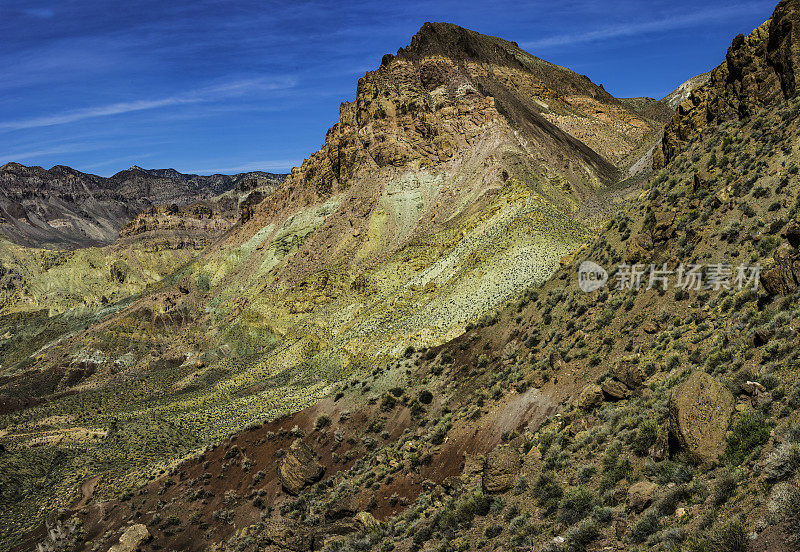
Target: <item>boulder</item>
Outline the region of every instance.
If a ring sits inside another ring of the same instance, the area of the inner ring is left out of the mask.
[[[748,395],[752,396],[759,395],[765,392],[766,390],[763,385],[757,382],[747,381],[741,385],[742,392]]]
[[[602,404],[603,398],[603,392],[601,387],[596,384],[590,384],[582,390],[576,402],[577,406],[585,410],[590,410]]]
[[[674,237],[676,232],[675,225],[677,214],[676,212],[669,211],[667,212],[655,212],[654,214],[655,220],[651,232],[652,239],[654,243],[662,243]]]
[[[796,220],[791,220],[784,229],[782,233],[783,238],[787,241],[790,246],[795,249],[800,249],[800,221]]]
[[[771,341],[774,336],[774,332],[768,327],[759,327],[754,330],[752,342],[754,347],[759,347],[764,345]]]
[[[284,490],[293,495],[298,494],[305,486],[315,482],[321,478],[324,472],[324,468],[318,461],[312,450],[300,439],[296,439],[292,444],[286,454],[281,460],[278,469],[278,477]]]
[[[640,263],[650,258],[653,247],[653,242],[649,235],[641,233],[635,236],[628,241],[625,252],[625,261],[630,264],[635,264]]]
[[[135,552],[141,545],[149,540],[151,536],[148,530],[144,524],[136,524],[127,528],[119,539],[119,543],[112,546],[108,552]]]
[[[352,517],[362,509],[363,505],[363,501],[354,496],[339,498],[339,499],[327,505],[324,512],[324,518],[328,521],[335,521]]]
[[[651,321],[647,321],[642,325],[642,329],[648,334],[654,334],[658,332],[659,331],[659,327],[658,326],[655,322]]]
[[[380,524],[374,517],[371,513],[364,511],[360,511],[355,517],[356,521],[360,524],[365,532],[374,532],[380,529]]]
[[[520,468],[521,461],[519,452],[514,448],[509,445],[500,445],[486,455],[483,470],[482,486],[485,492],[492,493],[497,493],[504,492],[513,488],[516,483]]]
[[[638,359],[634,357],[622,359],[611,369],[611,375],[631,389],[635,389],[641,386],[645,380],[645,376],[644,372],[638,363]]]
[[[708,172],[704,171],[699,171],[694,175],[693,182],[693,192],[705,189],[709,189],[711,182],[713,178]]]
[[[645,480],[632,484],[628,491],[628,504],[630,509],[636,513],[640,513],[652,503],[653,497],[658,489],[658,485],[652,482]]]
[[[628,399],[631,395],[631,390],[623,383],[615,379],[608,379],[603,382],[601,386],[603,393],[614,400]]]
[[[707,373],[696,371],[691,374],[688,379],[673,392],[669,405],[669,418],[670,432],[681,448],[700,461],[709,462],[716,460],[725,449],[726,435],[735,406],[734,396],[721,382]]]

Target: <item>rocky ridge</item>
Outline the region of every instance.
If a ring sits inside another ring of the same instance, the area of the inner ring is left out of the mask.
[[[727,53],[725,61],[711,72],[708,83],[693,91],[685,101],[679,105],[673,120],[667,125],[661,147],[657,150],[654,162],[656,168],[662,168],[683,149],[688,139],[702,129],[730,120],[745,120],[762,108],[781,104],[797,93],[797,73],[800,66],[800,47],[797,40],[800,27],[800,11],[793,0],[783,0],[778,4],[772,17],[747,36],[741,34],[735,37]]]
[[[259,198],[263,199],[265,190],[271,191],[284,176],[261,172],[244,173],[231,176],[225,175],[200,176],[183,174],[171,169],[146,169],[136,166],[107,178],[85,173],[60,165],[47,170],[40,167],[27,167],[17,163],[8,163],[0,168],[0,233],[13,242],[31,247],[70,248],[107,245],[115,240],[121,227],[150,205],[171,204],[184,205],[202,200],[209,200],[237,189],[262,187]]]

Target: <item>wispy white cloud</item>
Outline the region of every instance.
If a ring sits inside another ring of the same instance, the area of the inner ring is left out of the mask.
[[[749,4],[738,4],[729,6],[724,9],[708,9],[680,15],[675,15],[654,20],[614,25],[586,31],[582,31],[554,35],[540,39],[520,43],[521,48],[537,50],[603,41],[620,38],[677,30],[720,21],[743,15],[764,12],[764,2],[754,2]]]
[[[284,160],[266,160],[222,167],[208,168],[201,168],[180,171],[187,174],[226,174],[259,171],[273,172],[278,171],[282,171],[289,172],[292,168],[300,165],[303,160],[291,159]]]
[[[93,118],[117,115],[134,112],[183,105],[210,102],[256,90],[274,90],[290,88],[295,85],[293,79],[286,79],[270,81],[262,79],[247,79],[204,88],[182,94],[151,100],[140,100],[124,102],[73,110],[61,113],[12,121],[0,122],[0,131],[19,130],[65,124]]]
[[[32,150],[25,150],[0,154],[0,164],[11,161],[18,161],[33,158],[56,155],[97,151],[107,148],[107,143],[73,143],[75,144],[64,145],[47,148]]]

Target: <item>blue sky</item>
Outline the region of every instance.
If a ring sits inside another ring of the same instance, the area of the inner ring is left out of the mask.
[[[322,145],[326,129],[338,119],[339,103],[354,99],[357,78],[379,65],[382,56],[404,46],[425,21],[445,21],[514,41],[533,54],[586,75],[616,96],[664,96],[684,80],[720,64],[734,35],[749,32],[770,16],[776,1],[586,0],[493,1],[451,0],[399,2],[149,0],[124,2],[92,0],[24,1],[0,0],[0,164],[11,161],[48,168],[58,163],[106,176],[135,164],[150,168],[173,167],[183,172],[228,173],[256,170],[286,172]]]

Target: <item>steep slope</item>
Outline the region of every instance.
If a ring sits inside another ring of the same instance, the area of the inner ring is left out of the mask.
[[[637,250],[643,265],[679,262],[765,264],[784,246],[797,247],[800,181],[790,168],[799,159],[796,148],[783,152],[800,134],[798,100],[776,109],[756,112],[749,122],[725,125],[691,141],[686,150],[652,180],[639,206],[615,219],[599,239],[540,288],[521,294],[516,302],[442,347],[408,352],[384,369],[352,377],[327,399],[299,413],[248,428],[167,469],[163,476],[130,484],[118,499],[52,515],[47,526],[77,551],[114,543],[133,522],[145,525],[153,541],[142,546],[199,550],[224,540],[223,550],[422,550],[451,546],[461,550],[524,546],[537,550],[616,549],[660,550],[793,551],[800,534],[797,516],[800,388],[797,384],[798,336],[791,323],[797,319],[797,290],[675,289],[675,274],[667,290],[647,289],[649,272],[639,290],[616,289],[614,270],[607,286],[588,294],[578,288],[577,267],[586,259],[611,268]],[[758,131],[785,120],[773,158],[765,157],[763,168],[748,167],[748,159],[771,137]],[[738,154],[733,167],[706,172],[703,165],[720,152],[726,136]],[[707,389],[707,407],[690,392],[698,379]],[[684,437],[703,430],[706,422],[713,426],[701,443]],[[107,446],[127,446],[128,426]],[[676,214],[669,224],[652,225],[665,211]],[[295,458],[325,469],[299,470]],[[299,438],[313,453],[300,457]],[[99,494],[111,479],[104,475],[96,488]],[[704,215],[691,215],[704,202]]]
[[[800,47],[796,43],[800,15],[794,2],[782,1],[778,5],[772,17],[746,37],[742,35],[737,36],[728,50],[725,62],[712,71],[708,83],[691,93],[688,99],[681,104],[673,121],[667,126],[661,147],[655,159],[656,168],[662,167],[680,152],[689,138],[706,127],[726,121],[747,119],[757,110],[764,107],[779,105],[796,94],[797,88],[795,73],[800,62]]]
[[[169,203],[183,205],[197,201],[209,199],[234,189],[244,182],[255,181],[268,188],[274,188],[284,176],[260,172],[245,173],[232,176],[222,175],[203,176],[182,174],[172,169],[147,170],[134,166],[109,178],[83,173],[61,165],[46,170],[40,167],[26,167],[17,163],[8,163],[0,168],[0,233],[12,242],[31,247],[70,248],[107,245],[116,239],[120,228],[148,206]]]
[[[79,550],[114,544],[132,525],[149,535],[142,548],[249,550],[429,550],[526,549],[560,551],[607,549],[634,550],[792,551],[800,540],[800,387],[797,383],[800,339],[796,327],[800,281],[795,271],[800,253],[800,181],[797,171],[800,101],[795,97],[765,105],[756,98],[737,104],[751,115],[713,122],[688,137],[665,168],[651,178],[636,204],[613,218],[599,237],[540,287],[519,293],[511,304],[444,345],[418,351],[408,349],[393,362],[337,384],[328,398],[303,411],[246,429],[170,467],[158,478],[133,482],[116,500],[86,503],[92,492],[88,485],[78,508],[54,516],[29,540]],[[608,284],[588,293],[579,288],[579,266],[587,260],[608,268]],[[677,286],[680,264],[700,264],[703,287]],[[736,285],[737,267],[763,266],[762,286]],[[639,289],[616,286],[632,262],[645,269]],[[768,40],[794,48],[792,25],[781,24]],[[650,287],[650,265],[674,271]],[[731,265],[727,283],[711,276],[718,265]],[[779,4],[774,18],[800,7],[796,0]],[[108,439],[115,447],[130,443],[124,434]],[[685,110],[672,123],[677,126],[692,119]],[[22,463],[21,448],[4,461]],[[771,72],[752,74],[753,80],[766,82]],[[709,94],[712,104],[731,101]],[[20,435],[32,425],[10,428]]]
[[[585,78],[531,56],[511,43],[446,24],[426,24],[410,43],[359,80],[355,101],[341,105],[340,121],[328,131],[324,145],[262,202],[243,201],[240,220],[221,239],[169,275],[103,300],[98,283],[117,275],[111,256],[96,259],[78,283],[89,304],[69,307],[62,299],[52,318],[30,311],[49,307],[42,293],[17,296],[15,312],[1,319],[3,372],[0,381],[9,466],[31,449],[56,463],[47,473],[58,481],[43,486],[37,461],[4,496],[14,537],[35,521],[39,507],[70,506],[76,488],[107,495],[159,473],[183,456],[255,421],[297,412],[334,392],[342,382],[379,373],[405,351],[434,347],[457,336],[528,287],[545,281],[567,256],[589,240],[619,204],[610,201],[586,220],[580,206],[608,188],[660,138],[660,123],[641,113],[659,111],[647,102],[618,101]],[[160,247],[160,232],[180,227],[183,211],[164,208],[145,212],[107,252],[141,236]],[[352,391],[351,403],[366,416],[360,393],[369,393],[369,383]],[[408,416],[413,404],[394,427],[401,433],[420,420]],[[230,532],[214,519],[211,540],[219,543]],[[44,276],[42,280],[70,290],[73,281]],[[184,547],[192,534],[185,532],[179,544],[159,540],[156,545]],[[301,446],[293,465],[311,463]],[[139,271],[135,255],[125,260],[134,275]],[[202,218],[182,221],[185,227],[205,224]],[[30,438],[36,431],[48,431],[43,441]],[[283,454],[287,436],[273,452]],[[521,404],[520,420],[532,412]],[[539,415],[553,411],[546,400]],[[625,185],[620,199],[636,189]],[[105,475],[83,483],[86,474]],[[317,477],[315,468],[300,479]]]

